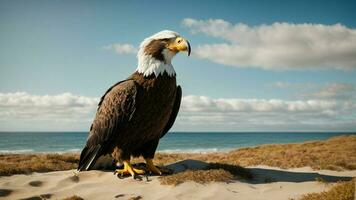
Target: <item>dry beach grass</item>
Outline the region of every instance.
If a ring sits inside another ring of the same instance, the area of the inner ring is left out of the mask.
[[[76,195],[75,195],[62,199],[65,200],[85,200],[83,198]]]
[[[155,157],[155,162],[159,165],[166,165],[180,160],[191,159],[212,163],[227,164],[235,166],[243,166],[264,165],[283,168],[295,168],[309,166],[315,169],[326,169],[339,171],[344,170],[352,170],[356,169],[356,135],[334,137],[324,141],[315,141],[302,143],[288,144],[273,144],[254,147],[244,148],[224,153],[174,153],[170,154],[164,153],[157,153]],[[67,154],[0,154],[0,176],[16,174],[25,174],[33,172],[44,172],[75,169],[79,158],[79,153],[73,154],[65,153]],[[142,162],[142,159],[134,159],[133,162]]]
[[[355,198],[355,179],[352,180],[343,182],[341,182],[337,183],[333,186],[327,191],[322,192],[318,193],[313,193],[307,194],[302,196],[300,200],[354,200]]]
[[[4,176],[16,174],[27,174],[33,172],[45,172],[54,171],[67,170],[76,168],[79,160],[79,154],[0,154],[0,176]]]
[[[189,158],[209,162],[216,162],[224,164],[229,164],[239,166],[243,166],[264,165],[283,168],[295,168],[309,166],[314,169],[326,169],[339,171],[356,169],[356,136],[352,135],[344,136],[334,137],[324,141],[314,141],[301,143],[287,144],[275,144],[263,145],[255,147],[244,148],[225,153],[193,154],[156,154],[156,162],[163,164],[169,163]]]
[[[249,170],[239,166],[230,165],[226,164],[214,163],[210,163],[208,166],[201,170],[188,170],[167,176],[163,176],[159,178],[161,184],[168,185],[177,185],[188,181],[192,181],[203,184],[211,182],[229,182],[233,180],[244,179],[251,179],[252,175]]]

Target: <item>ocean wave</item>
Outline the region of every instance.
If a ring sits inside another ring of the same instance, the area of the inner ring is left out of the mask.
[[[61,151],[64,152],[79,152],[82,150],[78,148],[72,148],[74,149],[69,149],[65,151]]]
[[[33,153],[48,154],[59,153],[57,154],[68,153],[74,153],[79,152],[82,150],[78,148],[74,148],[72,149],[63,150],[53,151],[45,151],[30,149],[11,150],[5,149],[0,150],[0,154],[20,154]]]
[[[231,148],[198,148],[194,149],[174,149],[158,150],[158,152],[163,153],[207,153],[222,152],[226,152],[232,150]]]
[[[0,150],[0,153],[6,154],[19,153],[25,153],[34,152],[34,150],[32,149],[22,149],[20,150]]]
[[[157,150],[157,152],[164,153],[207,153],[222,152],[226,152],[232,150],[232,148],[196,148],[192,149],[173,149]],[[58,154],[67,153],[76,153],[81,151],[81,149],[79,148],[75,148],[71,149],[62,150],[54,151],[40,151],[32,149],[25,149],[11,150],[7,150],[3,149],[2,151],[0,148],[0,154],[21,154],[32,153],[45,153],[43,154],[52,153],[60,153]]]

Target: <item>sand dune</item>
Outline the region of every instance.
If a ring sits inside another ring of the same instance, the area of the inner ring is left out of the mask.
[[[73,195],[77,195],[85,199],[129,199],[135,197],[140,197],[143,199],[243,199],[247,200],[262,199],[280,199],[297,198],[304,194],[312,192],[319,192],[330,188],[330,184],[326,184],[316,181],[317,177],[330,182],[341,180],[350,180],[350,178],[356,176],[356,170],[339,172],[326,170],[315,171],[308,167],[285,170],[264,166],[247,167],[252,173],[254,178],[250,180],[237,180],[229,183],[219,182],[200,184],[193,182],[188,182],[173,186],[161,185],[158,177],[150,176],[142,181],[134,180],[130,177],[122,179],[117,178],[112,172],[94,171],[82,172],[78,173],[74,170],[61,171],[44,173],[35,173],[28,175],[14,175],[0,178],[0,199],[21,199],[33,197],[37,197],[46,199],[62,199]],[[189,169],[201,169],[205,167],[206,163],[200,161],[186,160],[167,166],[177,172]]]

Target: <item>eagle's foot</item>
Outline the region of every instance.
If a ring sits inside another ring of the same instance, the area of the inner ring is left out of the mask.
[[[146,162],[147,170],[151,173],[157,175],[162,175],[162,173],[153,163],[152,159],[148,158],[144,160],[146,160]]]
[[[120,175],[122,177],[125,175],[130,175],[135,179],[137,178],[136,175],[143,175],[147,173],[144,170],[135,168],[131,165],[130,161],[125,161],[123,162],[124,164],[124,169],[118,169],[114,171],[114,174]]]

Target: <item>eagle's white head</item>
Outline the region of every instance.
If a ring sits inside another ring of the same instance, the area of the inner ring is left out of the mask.
[[[137,55],[138,61],[138,66],[137,71],[145,76],[149,76],[153,74],[157,77],[165,72],[170,76],[174,76],[175,72],[171,62],[173,57],[180,51],[187,51],[189,57],[191,50],[190,45],[188,41],[180,36],[178,33],[168,30],[164,30],[153,35],[143,40],[141,44]]]

